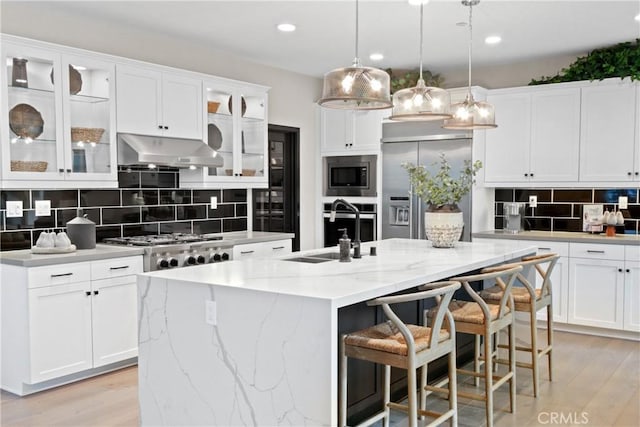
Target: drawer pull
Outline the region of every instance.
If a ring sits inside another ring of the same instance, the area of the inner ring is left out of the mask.
[[[275,247],[271,248],[274,250],[278,250],[286,248],[283,246],[277,246],[279,247]]]
[[[630,273],[630,269],[626,269],[626,272],[629,273]]]
[[[251,251],[242,251],[240,252],[242,255],[254,253],[254,250],[249,250]]]
[[[85,291],[86,296],[90,296],[91,295],[91,291]]]
[[[51,276],[52,278],[57,277],[70,276],[74,274],[72,273],[65,273],[61,274],[52,274]]]
[[[606,252],[603,250],[587,250],[588,253],[596,253],[603,254]]]
[[[623,272],[623,269],[622,268],[618,268],[618,272]]]
[[[123,266],[115,267],[110,267],[110,270],[115,270],[126,269],[130,267],[127,265]]]
[[[551,248],[549,247],[538,247],[538,250],[551,250]]]
[[[94,296],[95,295],[98,295],[100,293],[98,292],[100,291],[97,290],[93,291]]]

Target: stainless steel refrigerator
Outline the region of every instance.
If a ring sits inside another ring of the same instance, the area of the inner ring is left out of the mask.
[[[422,165],[435,174],[440,166],[440,154],[444,153],[455,177],[463,167],[465,160],[472,160],[472,134],[459,130],[452,131],[440,128],[441,121],[436,122],[403,122],[383,124],[382,153],[382,210],[381,214],[382,228],[382,238],[404,238],[425,239],[424,218],[425,205],[418,197],[411,194],[408,172],[400,165],[405,162]],[[463,213],[465,224],[461,240],[471,241],[471,192],[460,201],[459,206]]]

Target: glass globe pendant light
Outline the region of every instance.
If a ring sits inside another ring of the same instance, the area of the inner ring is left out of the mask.
[[[423,77],[423,63],[422,59],[423,43],[423,8],[424,4],[421,0],[420,5],[420,65],[419,78],[415,87],[403,89],[394,93],[393,98],[393,107],[392,114],[388,119],[396,121],[416,121],[439,120],[451,117],[450,110],[450,96],[448,92],[439,88],[426,86]]]
[[[367,110],[385,109],[392,107],[390,96],[390,77],[385,71],[375,68],[362,66],[358,54],[358,0],[356,0],[356,30],[355,57],[351,67],[339,68],[326,73],[324,77],[322,98],[318,102],[319,106],[336,109]]]
[[[471,73],[472,51],[472,7],[478,4],[480,0],[462,0],[462,4],[469,7],[469,25],[468,68],[468,91],[465,100],[451,105],[451,110],[453,117],[444,121],[443,128],[450,129],[487,129],[496,128],[495,119],[495,110],[492,104],[481,101],[475,101],[471,91]]]

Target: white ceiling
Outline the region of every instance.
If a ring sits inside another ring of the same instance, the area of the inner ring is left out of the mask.
[[[214,48],[232,52],[253,61],[317,77],[334,68],[349,65],[355,55],[355,0],[242,1],[111,1],[75,1],[38,3],[38,7],[54,7],[90,20],[115,21],[147,30],[165,33],[183,39],[209,43]],[[640,13],[640,0],[614,1],[579,1],[483,0],[474,9],[473,27],[474,39],[473,65],[485,66],[567,54],[581,54],[595,48],[640,38],[640,23],[633,18]],[[419,65],[419,7],[409,5],[407,0],[360,0],[359,51],[363,64],[382,68],[413,69]],[[425,6],[424,67],[436,72],[466,66],[468,29],[455,24],[468,20],[468,9],[457,0],[432,0]],[[276,30],[276,25],[283,22],[294,23],[298,29],[293,33],[282,33]],[[495,46],[484,45],[484,38],[489,35],[500,35],[504,42]],[[371,52],[382,52],[386,57],[376,64],[367,58]]]

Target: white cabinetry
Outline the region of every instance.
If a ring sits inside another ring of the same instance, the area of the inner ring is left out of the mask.
[[[624,311],[623,328],[626,330],[640,332],[640,246],[626,246],[625,251],[624,307]]]
[[[202,92],[202,80],[175,73],[163,72],[145,68],[128,66],[118,64],[117,69],[117,122],[118,132],[192,139],[203,139],[202,113],[203,109]]]
[[[544,90],[538,88],[526,89],[496,91],[487,98],[499,114],[498,128],[486,133],[485,172],[485,182],[503,184],[549,182],[569,182],[578,180],[578,163],[580,120],[580,88],[552,88]]]
[[[203,168],[195,170],[181,170],[180,186],[191,188],[260,188],[268,186],[268,126],[267,121],[268,99],[268,87],[248,84],[232,83],[222,79],[204,79],[204,130],[205,140],[212,149],[216,150],[223,162],[222,166],[217,168]]]
[[[344,155],[366,153],[378,153],[380,149],[380,141],[382,137],[382,120],[390,114],[388,110],[378,110],[360,111],[320,108],[321,138],[321,151],[323,155]]]
[[[82,186],[101,187],[117,187],[117,170],[115,136],[115,65],[111,62],[97,59],[91,55],[79,56],[65,51],[42,47],[36,42],[5,42],[3,35],[2,58],[7,64],[0,73],[2,81],[1,88],[3,102],[0,102],[0,130],[2,137],[2,188],[65,188]],[[14,80],[13,76],[20,68],[17,61],[24,61],[23,65],[27,78]]]
[[[235,245],[233,248],[233,260],[238,260],[252,258],[263,258],[284,255],[292,252],[292,244],[291,239],[284,239],[275,241]]]
[[[640,124],[638,102],[640,87],[637,83],[632,83],[627,80],[613,79],[601,83],[582,88],[580,170],[580,181],[609,182],[640,181],[640,152],[638,128]]]
[[[569,243],[563,242],[529,241],[528,244],[537,245],[537,254],[554,253],[560,255],[551,275],[553,322],[567,323],[568,288],[569,284],[569,267],[568,263],[569,247]],[[546,310],[540,310],[537,314],[537,319],[546,320]],[[542,286],[542,279],[539,274],[536,274],[536,285],[538,288]]]
[[[87,371],[137,356],[137,316],[136,273],[142,272],[142,256],[134,256],[105,260],[29,268],[6,265],[2,267],[2,388],[18,395],[22,395],[56,385],[55,380],[71,374],[81,375],[82,371]],[[44,385],[39,383],[50,381]]]
[[[570,243],[569,302],[568,322],[573,324],[606,328],[623,329],[624,291],[624,246],[618,245]]]

